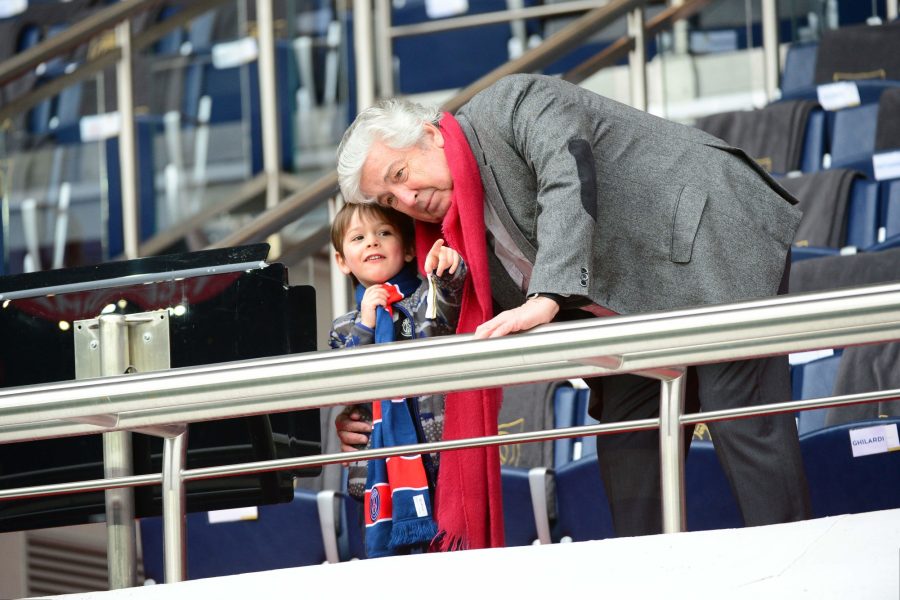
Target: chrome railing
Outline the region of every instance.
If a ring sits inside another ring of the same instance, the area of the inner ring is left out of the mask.
[[[686,366],[845,346],[900,340],[900,282],[845,290],[790,295],[738,303],[546,325],[522,334],[487,340],[473,340],[470,334],[339,351],[312,353],[155,372],[21,387],[0,391],[0,443],[149,428],[156,432],[169,430],[164,473],[1,490],[0,500],[163,483],[164,489],[183,494],[183,482],[189,480],[345,462],[347,454],[334,454],[186,470],[177,440],[184,423],[338,405],[383,398],[540,381],[634,373],[662,380],[660,418],[637,421],[362,451],[353,455],[360,459],[426,451],[502,444],[660,428],[664,531],[675,532],[685,529],[682,425],[756,415],[877,401],[900,397],[900,389],[694,414],[683,415],[683,373]],[[163,502],[167,580],[181,579],[184,565],[183,501]]]

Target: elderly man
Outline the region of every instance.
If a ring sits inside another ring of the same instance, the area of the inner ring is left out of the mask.
[[[343,195],[350,202],[377,202],[416,218],[420,245],[442,233],[469,263],[476,295],[489,294],[500,313],[477,326],[476,337],[497,337],[560,319],[645,312],[771,296],[787,291],[790,245],[801,216],[794,199],[741,151],[697,129],[660,119],[551,77],[516,74],[503,79],[476,95],[453,116],[401,100],[387,100],[361,113],[348,130],[338,151],[338,174]],[[810,511],[795,422],[788,414],[710,424],[713,440],[747,526],[804,519]],[[652,431],[598,437],[598,457],[618,536],[661,532],[658,436]],[[712,410],[790,400],[790,382],[786,356],[694,367],[688,370],[688,406]],[[659,383],[636,375],[593,378],[590,413],[604,423],[658,416]],[[345,444],[364,443],[366,424],[345,420],[336,425]]]

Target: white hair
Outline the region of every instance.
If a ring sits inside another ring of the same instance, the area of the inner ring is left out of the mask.
[[[361,170],[376,139],[393,149],[404,149],[418,145],[425,135],[424,124],[428,122],[437,126],[443,114],[438,107],[428,107],[404,99],[392,98],[380,101],[361,112],[347,130],[337,150],[337,170],[339,186],[346,202],[355,203],[371,203],[376,199],[366,197],[360,190]]]

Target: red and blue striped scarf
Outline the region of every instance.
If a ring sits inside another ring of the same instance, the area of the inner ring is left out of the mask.
[[[421,454],[369,460],[364,501],[367,556],[371,558],[398,554],[407,548],[430,544],[437,531],[433,517],[429,486]],[[371,434],[371,448],[379,448],[419,443],[417,429],[406,398],[373,401],[373,430]],[[416,290],[420,282],[413,269],[405,268],[389,282],[382,284],[389,292],[387,308],[377,307],[376,314],[375,343],[385,343],[394,341],[393,305]],[[356,291],[357,304],[361,302],[365,289],[361,284]],[[415,323],[410,324],[415,332]]]

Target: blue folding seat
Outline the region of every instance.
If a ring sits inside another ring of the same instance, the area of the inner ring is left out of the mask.
[[[878,235],[878,225],[880,216],[879,193],[879,182],[857,178],[852,186],[849,198],[846,230],[847,234],[845,245],[860,248],[865,248],[875,243]]]
[[[207,512],[187,514],[186,536],[187,556],[187,578],[195,579],[333,562],[340,560],[337,539],[337,530],[342,509],[339,494],[298,489],[290,503],[259,506],[257,519],[210,524]],[[140,520],[142,552],[145,576],[159,583],[165,582],[162,546],[162,518],[154,517]]]
[[[884,239],[888,239],[900,234],[900,179],[896,179],[881,182],[881,199],[882,212],[881,225],[884,232],[879,236]]]
[[[793,394],[793,400],[800,400],[829,397],[833,394],[833,388],[841,356],[843,350],[837,349],[832,356],[822,357],[805,363],[792,365],[791,370]],[[798,411],[797,416],[799,433],[803,434],[823,427],[825,422],[826,409],[812,409],[814,410]]]
[[[555,474],[557,519],[554,537],[563,541],[581,541],[605,539],[614,536],[612,519],[596,456],[593,454],[568,463],[557,469]]]
[[[833,113],[833,125],[831,129],[829,143],[829,151],[831,158],[831,167],[835,168],[840,167],[858,170],[874,178],[872,158],[875,148],[875,140],[879,105],[875,103],[869,103],[854,107],[842,109]]]
[[[783,98],[791,98],[793,94],[807,90],[814,85],[816,60],[818,42],[798,42],[790,45],[787,50],[782,76],[781,87]]]
[[[505,543],[507,547],[531,545],[535,543],[551,543],[551,510],[548,501],[552,493],[553,470],[547,467],[518,468],[505,466],[500,468],[504,513],[504,525]]]
[[[900,418],[894,417],[870,421],[844,424],[817,430],[800,436],[800,444],[811,497],[813,518],[873,511],[900,508],[900,450],[854,457],[850,430],[876,426],[893,427],[895,433]]]
[[[687,528],[691,531],[736,528],[743,526],[743,520],[728,481],[721,467],[712,441],[693,439],[686,459],[685,470],[685,487]]]

